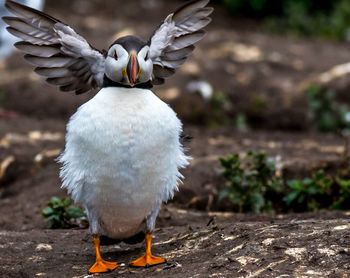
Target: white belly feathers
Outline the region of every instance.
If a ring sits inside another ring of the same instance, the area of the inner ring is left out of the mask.
[[[140,89],[104,88],[94,98],[79,108],[76,114],[72,116],[67,128],[66,145],[64,153],[60,156],[60,161],[63,165],[60,175],[63,180],[63,187],[67,188],[73,199],[85,206],[90,222],[92,232],[102,234],[121,239],[131,236],[139,231],[144,220],[163,201],[167,201],[173,194],[181,175],[178,170],[188,165],[188,158],[184,155],[182,146],[179,139],[182,129],[181,123],[171,108],[148,90]]]

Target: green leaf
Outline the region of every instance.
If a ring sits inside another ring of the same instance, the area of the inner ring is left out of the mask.
[[[288,206],[290,206],[299,196],[299,192],[295,191],[293,191],[290,193],[285,197],[284,197],[283,201],[284,200]]]
[[[54,210],[50,207],[44,207],[46,208],[42,209],[42,213],[44,217],[47,217],[54,213]]]
[[[69,220],[70,219],[74,218],[72,219],[74,219],[82,217],[86,216],[85,215],[84,211],[81,208],[77,207],[70,207],[66,209]]]
[[[72,204],[72,200],[69,198],[65,198],[64,200],[63,198],[62,204],[64,207],[68,207]]]
[[[50,203],[53,204],[58,205],[56,204],[61,204],[61,199],[57,197],[53,196],[55,197],[53,197],[50,199]]]

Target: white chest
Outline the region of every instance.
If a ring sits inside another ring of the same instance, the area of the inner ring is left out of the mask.
[[[71,119],[67,129],[66,148],[61,160],[65,165],[61,173],[64,183],[75,200],[83,204],[105,222],[111,217],[110,212],[118,212],[118,217],[113,221],[114,225],[123,226],[133,221],[139,225],[157,203],[168,199],[176,188],[179,175],[178,169],[188,163],[183,153],[179,138],[181,131],[181,124],[172,110],[149,90],[107,88],[99,92],[96,97],[81,107]]]

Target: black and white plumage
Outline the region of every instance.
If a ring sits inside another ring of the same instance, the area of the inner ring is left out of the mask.
[[[13,1],[7,1],[5,5],[16,17],[2,17],[9,26],[7,28],[10,33],[23,40],[15,45],[18,49],[26,53],[25,58],[36,67],[35,72],[46,77],[48,83],[59,86],[61,91],[74,91],[77,95],[95,88],[102,88],[104,83],[104,77],[108,72],[110,64],[109,60],[115,56],[110,50],[115,44],[111,46],[107,56],[93,47],[81,36],[68,25],[46,14],[19,4]],[[154,33],[147,43],[140,40],[139,44],[145,48],[141,58],[151,61],[152,67],[147,68],[145,74],[150,80],[152,85],[164,84],[164,79],[174,74],[176,69],[182,65],[188,56],[194,49],[194,44],[203,38],[205,33],[202,29],[209,24],[211,20],[209,16],[214,9],[207,7],[209,0],[195,0],[186,4],[175,12],[169,15]],[[116,76],[116,79],[112,81],[126,86],[130,85],[135,86],[139,83],[131,84],[126,80],[122,80],[121,76]],[[120,67],[126,66],[120,63]]]
[[[6,28],[11,34],[23,40],[15,44],[17,48],[25,53],[25,59],[37,67],[35,70],[40,75],[47,77],[47,82],[54,85],[60,86],[60,90],[65,91],[74,91],[78,94],[86,92],[96,87],[102,87],[102,81],[104,73],[104,68],[105,58],[100,52],[92,48],[85,39],[76,33],[72,28],[56,19],[41,12],[19,4],[12,1],[7,1],[5,5],[7,9],[15,15],[15,17],[3,17],[3,20],[10,26]]]
[[[126,240],[146,232],[146,254],[130,264],[134,266],[147,266],[166,262],[163,258],[151,255],[151,236],[162,203],[171,199],[182,177],[178,169],[185,168],[189,163],[189,158],[185,155],[181,141],[182,125],[173,110],[149,90],[154,85],[160,84],[184,63],[189,54],[194,50],[194,46],[204,35],[203,29],[210,21],[209,16],[214,9],[206,7],[210,0],[195,0],[189,2],[166,18],[147,43],[136,37],[130,36],[119,38],[103,53],[95,49],[69,26],[50,16],[12,1],[6,1],[6,7],[16,16],[2,18],[9,25],[8,31],[24,41],[15,44],[17,48],[26,53],[25,59],[36,66],[35,72],[48,78],[47,82],[58,86],[63,91],[74,91],[77,95],[95,88],[102,89],[91,100],[81,106],[68,123],[65,149],[59,159],[62,166],[60,173],[64,187],[75,201],[83,205],[87,213],[96,249],[96,263],[90,268],[89,273],[106,272],[117,268],[117,263],[104,261],[100,254],[100,235],[119,240]]]

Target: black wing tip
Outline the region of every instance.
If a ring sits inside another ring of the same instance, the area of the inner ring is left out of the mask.
[[[37,74],[41,76],[45,76],[41,73],[41,71],[47,68],[41,67],[36,67],[36,69],[35,67],[33,71]]]
[[[17,23],[25,23],[23,19],[19,17],[11,16],[5,16],[3,17],[2,18],[2,19],[7,25],[12,27],[14,25]],[[15,28],[18,32],[19,30]]]
[[[4,16],[0,18],[3,20],[1,21],[3,21],[7,24],[9,25],[8,21],[12,20],[17,19],[16,17],[8,16]]]
[[[19,38],[18,35],[14,34],[14,32],[18,32],[23,33],[17,29],[10,26],[7,26],[6,29],[9,33],[18,38]]]
[[[2,18],[1,16],[1,20],[6,24],[9,25],[7,21],[5,20],[8,20],[9,16],[3,16]]]
[[[19,8],[27,8],[32,9],[20,3],[10,0],[6,0],[5,5],[5,7],[9,10]]]
[[[28,42],[23,41],[19,41],[15,43],[14,44],[15,47],[29,45],[34,45]]]
[[[31,45],[31,44],[24,41],[19,41],[13,44],[13,46],[17,49],[21,51],[23,50],[21,48],[24,46]]]

